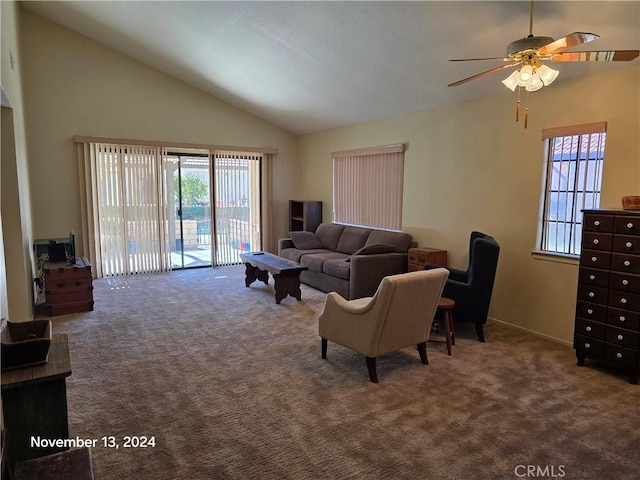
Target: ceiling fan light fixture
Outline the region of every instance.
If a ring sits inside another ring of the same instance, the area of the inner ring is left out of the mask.
[[[538,67],[536,72],[545,86],[549,85],[556,79],[559,74],[559,71],[551,68],[543,64]]]
[[[507,78],[502,81],[503,84],[512,91],[515,91],[516,87],[518,87],[519,86],[518,81],[520,72],[518,71],[520,70],[514,70]]]
[[[520,69],[519,74],[519,80],[524,83],[527,84],[530,80],[533,74],[533,69],[531,65],[525,65]]]
[[[538,75],[537,73],[536,73],[531,76],[530,80],[526,86],[525,85],[525,90],[529,92],[537,91],[537,90],[541,89],[544,85],[543,81],[541,79]]]

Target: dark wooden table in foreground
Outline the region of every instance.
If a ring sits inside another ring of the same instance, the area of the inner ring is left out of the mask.
[[[72,373],[67,334],[54,334],[48,356],[48,362],[43,365],[2,372],[2,405],[4,413],[5,424],[8,431],[8,454],[11,462],[14,463],[51,454],[67,449],[67,447],[50,446],[46,447],[31,447],[30,438],[39,436],[48,439],[65,439],[69,437],[67,412],[66,379]]]
[[[278,305],[288,294],[300,301],[301,299],[300,278],[299,280],[300,272],[309,268],[287,259],[265,252],[251,252],[240,254],[240,258],[245,262],[246,271],[245,284],[248,288],[255,280],[259,280],[268,285],[268,274],[272,273],[274,280],[275,296],[275,300]]]

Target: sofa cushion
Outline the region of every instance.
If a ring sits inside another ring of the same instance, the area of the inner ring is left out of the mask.
[[[322,253],[330,253],[330,251],[325,249],[320,249],[302,250],[295,248],[286,248],[281,251],[279,256],[280,256],[289,260],[300,263],[300,260],[303,256],[308,255]]]
[[[378,254],[391,253],[395,252],[394,246],[389,244],[370,244],[372,245],[367,245],[361,248],[352,254],[346,261],[349,262],[352,256],[359,255],[369,255]]]
[[[349,281],[350,275],[350,269],[349,256],[345,259],[330,259],[325,261],[323,265],[323,272],[334,277],[341,278]]]
[[[365,246],[376,244],[388,244],[393,245],[395,253],[407,253],[412,241],[412,235],[405,233],[380,230],[372,230],[366,242]]]
[[[370,234],[371,230],[357,227],[346,226],[343,231],[337,246],[336,250],[343,253],[352,254],[364,246]]]
[[[328,260],[336,259],[344,261],[348,256],[344,254],[337,252],[322,252],[324,253],[305,254],[301,257],[299,261],[302,265],[307,266],[311,270],[319,272],[323,272],[323,267],[324,263]]]
[[[342,225],[330,223],[323,223],[318,226],[315,233],[318,238],[322,244],[324,248],[329,250],[336,251],[340,238],[345,227]]]
[[[305,231],[291,231],[289,235],[293,243],[296,248],[302,250],[319,249],[323,248],[323,245],[318,238],[313,232]]]

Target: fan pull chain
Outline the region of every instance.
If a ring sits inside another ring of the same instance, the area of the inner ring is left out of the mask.
[[[517,91],[517,98],[515,116],[515,121],[517,122],[519,121],[520,103],[520,88],[518,88]]]
[[[526,104],[524,120],[524,129],[527,129],[528,125],[528,116],[529,110],[528,105],[529,93],[527,90],[526,99]]]

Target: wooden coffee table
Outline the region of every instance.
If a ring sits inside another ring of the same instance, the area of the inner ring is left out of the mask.
[[[245,284],[248,288],[255,280],[259,280],[268,285],[268,274],[271,273],[274,279],[275,297],[276,305],[289,294],[300,302],[301,298],[300,280],[299,278],[300,272],[309,268],[293,261],[265,252],[251,252],[239,254],[245,264],[246,270]]]

